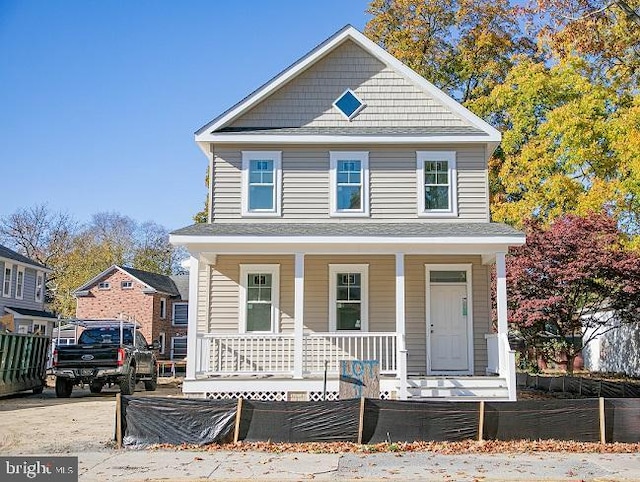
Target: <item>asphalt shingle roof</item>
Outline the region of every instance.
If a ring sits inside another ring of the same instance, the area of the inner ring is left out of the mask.
[[[185,301],[189,299],[189,275],[188,274],[184,275],[172,275],[171,278],[180,294],[180,298]]]
[[[52,312],[22,308],[6,306],[5,308],[24,316],[29,316],[54,319],[57,317]]]
[[[175,235],[204,236],[234,236],[303,237],[361,237],[365,236],[398,238],[403,237],[469,237],[524,236],[523,233],[507,225],[498,223],[354,223],[347,223],[210,223],[196,224],[179,229],[170,234]]]
[[[445,136],[465,136],[472,135],[482,137],[488,137],[487,133],[475,127],[469,126],[441,126],[419,127],[350,127],[246,127],[238,128],[230,127],[219,129],[214,133],[238,135],[303,135],[326,136],[411,136],[422,137]]]
[[[136,278],[160,292],[166,293],[172,296],[179,296],[180,293],[173,280],[168,276],[137,269],[126,267],[120,267],[125,271],[129,273]]]
[[[45,266],[31,259],[12,250],[5,246],[0,245],[0,258],[6,258],[26,264],[33,265],[31,266],[45,268]]]

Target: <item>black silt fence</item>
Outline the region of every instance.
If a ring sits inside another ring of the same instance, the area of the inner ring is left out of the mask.
[[[221,444],[234,441],[311,442],[353,442],[362,443],[432,441],[456,441],[469,439],[500,440],[567,440],[587,442],[640,442],[640,398],[577,399],[507,402],[470,402],[404,401],[365,399],[317,402],[270,402],[239,400],[198,400],[167,398],[118,396],[116,419],[116,439],[120,447],[141,448],[156,444]]]
[[[517,373],[517,380],[518,386],[538,389],[550,392],[564,392],[589,397],[624,398],[633,398],[640,397],[640,383],[625,381],[609,380],[575,376],[556,376],[538,375],[523,373]]]

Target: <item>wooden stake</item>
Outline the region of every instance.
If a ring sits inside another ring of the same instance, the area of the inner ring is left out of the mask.
[[[365,401],[365,397],[361,397],[360,404],[359,422],[358,437],[357,442],[358,444],[362,444],[363,429],[364,419]]]
[[[605,400],[602,396],[599,399],[599,409],[600,431],[600,441],[602,444],[606,444],[606,434],[605,411]]]
[[[122,430],[122,403],[121,394],[117,392],[116,397],[116,448],[121,449],[122,447],[122,437],[123,439]]]
[[[478,436],[478,440],[481,441],[483,440],[484,422],[485,405],[485,401],[481,400],[483,401],[480,401],[479,420]]]
[[[243,400],[242,398],[238,398],[236,417],[235,421],[234,436],[234,443],[237,443],[239,439],[240,432],[240,428],[241,416]]]

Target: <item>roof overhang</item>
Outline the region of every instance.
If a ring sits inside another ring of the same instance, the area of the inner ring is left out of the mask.
[[[7,313],[12,315],[15,320],[20,320],[25,319],[37,321],[50,322],[56,322],[58,317],[52,316],[41,316],[29,314],[22,314],[10,308],[6,307],[4,309]]]
[[[38,264],[33,264],[27,263],[10,258],[6,257],[0,256],[0,262],[4,262],[7,264],[18,265],[27,268],[46,273],[48,274],[53,272],[53,270]]]
[[[434,255],[453,254],[480,255],[489,258],[497,252],[507,252],[510,246],[520,246],[526,242],[525,236],[496,236],[398,237],[384,237],[370,236],[350,237],[340,236],[330,237],[230,236],[210,236],[170,235],[171,244],[184,246],[191,254],[210,260],[219,255],[269,255],[303,253],[308,254],[339,255],[346,254],[394,254],[400,252],[407,254],[429,254]]]

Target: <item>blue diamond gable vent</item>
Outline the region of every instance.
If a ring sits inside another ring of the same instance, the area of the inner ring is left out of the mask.
[[[349,120],[352,120],[366,105],[363,101],[358,98],[352,90],[348,89],[332,104]]]

